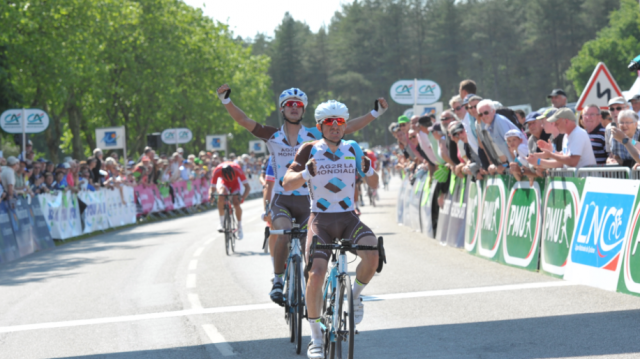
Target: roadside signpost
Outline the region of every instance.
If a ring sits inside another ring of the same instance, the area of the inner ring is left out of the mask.
[[[190,142],[193,138],[193,134],[189,129],[185,128],[169,128],[171,129],[166,129],[162,132],[161,139],[164,143],[170,145],[175,144],[177,149],[179,144],[186,143]]]
[[[13,109],[5,111],[0,116],[0,128],[6,132],[15,134],[22,133],[22,152],[26,157],[26,133],[40,133],[47,129],[49,124],[49,118],[46,112],[39,109],[26,109]]]
[[[99,128],[95,129],[97,147],[105,149],[123,149],[123,155],[124,165],[126,166],[128,162],[127,158],[126,143],[126,131],[124,126],[115,127]]]
[[[611,98],[622,96],[622,93],[617,83],[604,63],[600,62],[596,66],[589,80],[576,105],[576,111],[581,111],[585,105],[594,104],[598,105],[602,109],[608,109],[608,103]]]

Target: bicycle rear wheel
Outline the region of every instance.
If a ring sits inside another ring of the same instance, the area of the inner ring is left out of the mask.
[[[355,326],[354,311],[351,284],[349,276],[345,275],[339,279],[339,296],[336,296],[336,312],[334,315],[340,316],[337,318],[338,325],[336,328],[335,354],[337,359],[353,359],[354,348]],[[345,293],[347,297],[345,302]]]
[[[230,223],[231,224],[229,228],[231,237],[231,252],[235,254],[235,245],[237,233],[237,227],[235,215],[232,211],[229,215]]]
[[[231,222],[228,208],[225,205],[224,215],[223,228],[225,235],[225,247],[226,253],[229,257],[233,251],[232,247],[231,249],[232,243]]]

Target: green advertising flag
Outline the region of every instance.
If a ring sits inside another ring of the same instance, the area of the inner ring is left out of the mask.
[[[534,271],[538,270],[539,242],[542,227],[541,204],[541,193],[540,189],[543,182],[539,180],[530,185],[528,181],[514,182],[509,194],[507,204],[505,221],[506,225],[503,233],[502,248],[500,255],[499,262],[501,263]]]
[[[502,232],[504,229],[504,218],[506,203],[506,198],[505,189],[509,181],[509,177],[500,175],[496,175],[487,177],[484,196],[482,203],[482,215],[479,240],[477,248],[477,254],[488,259],[498,261],[501,242]]]
[[[476,253],[480,227],[481,223],[480,223],[482,212],[482,195],[484,186],[486,180],[482,180],[472,181],[468,181],[469,186],[468,193],[468,197],[465,231],[465,241],[464,245],[467,252],[474,254]]]
[[[544,218],[542,231],[540,257],[540,272],[559,278],[564,276],[568,256],[574,232],[575,225],[579,215],[579,204],[585,182],[585,178],[559,177],[547,178],[542,198],[544,205],[542,212]]]

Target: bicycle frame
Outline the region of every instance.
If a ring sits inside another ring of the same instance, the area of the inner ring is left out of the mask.
[[[327,275],[326,284],[323,293],[323,301],[326,302],[330,287],[333,298],[330,298],[329,307],[334,308],[335,304],[337,289],[338,279],[343,276],[348,274],[348,264],[346,256],[346,252],[341,251],[337,259],[335,253],[332,253],[330,270]],[[339,321],[339,315],[334,315],[337,313],[332,313],[332,329],[330,333],[330,339],[332,342],[336,342],[335,333],[335,328],[339,326],[338,319]],[[323,322],[320,324],[325,332],[327,329]]]

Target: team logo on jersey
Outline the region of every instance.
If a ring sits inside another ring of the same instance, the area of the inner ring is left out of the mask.
[[[342,201],[339,202],[339,204],[344,210],[348,209],[351,205],[352,203],[350,198],[349,197],[345,197]]]
[[[323,198],[321,198],[316,202],[317,207],[324,211],[325,211],[329,208],[330,204],[330,202]]]
[[[343,181],[336,177],[334,177],[324,186],[325,188],[334,193],[338,193],[339,192],[346,186]]]
[[[328,158],[329,160],[334,161],[334,162],[339,160],[342,157],[343,153],[338,149],[335,154],[334,154],[327,150],[326,152],[325,150],[324,156]]]

